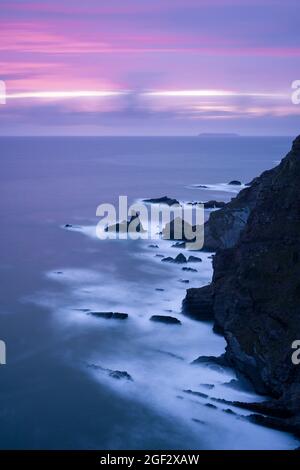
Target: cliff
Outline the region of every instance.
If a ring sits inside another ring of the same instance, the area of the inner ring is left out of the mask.
[[[300,139],[300,135],[293,143],[292,149],[277,167],[264,173],[256,179],[234,199],[222,209],[212,214],[205,226],[205,249],[217,250],[213,263],[214,272],[212,282],[209,287],[188,290],[183,307],[201,320],[209,311],[214,319],[216,330],[223,333],[227,343],[225,356],[228,362],[250,379],[258,392],[271,395],[275,400],[266,404],[272,415],[276,414],[285,419],[282,426],[300,433],[300,365],[293,365],[291,358],[293,351],[291,347],[293,341],[300,338]]]

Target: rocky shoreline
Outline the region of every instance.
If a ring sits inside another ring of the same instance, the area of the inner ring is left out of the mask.
[[[227,345],[224,361],[249,379],[258,393],[268,395],[273,398],[265,402],[239,405],[257,413],[249,417],[256,423],[295,433],[300,437],[300,365],[294,365],[291,359],[293,351],[291,347],[293,341],[300,338],[300,136],[295,139],[291,150],[279,165],[256,178],[232,200],[221,209],[211,213],[209,219],[205,224],[205,241],[204,250],[216,252],[213,261],[214,272],[212,282],[209,286],[188,290],[183,303],[183,312],[192,315],[199,320],[213,319],[215,331],[224,335]]]

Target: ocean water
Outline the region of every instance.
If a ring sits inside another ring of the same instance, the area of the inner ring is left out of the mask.
[[[117,204],[119,195],[127,195],[129,202],[167,195],[185,202],[214,199],[228,201],[240,189],[227,184],[232,178],[246,183],[262,171],[275,165],[289,150],[291,138],[81,138],[0,138],[0,206],[1,220],[0,243],[0,339],[5,340],[7,348],[7,364],[0,367],[0,448],[16,449],[289,449],[300,445],[291,435],[252,424],[247,419],[248,412],[212,401],[213,397],[251,401],[262,400],[248,386],[237,389],[227,384],[236,377],[233,370],[191,364],[199,355],[219,355],[224,351],[225,343],[222,337],[212,333],[212,324],[193,321],[181,314],[181,303],[187,288],[208,284],[212,274],[210,254],[201,254],[202,262],[193,265],[197,273],[183,272],[180,266],[162,262],[157,255],[172,256],[185,251],[172,247],[172,242],[161,240],[99,240],[96,236],[96,207],[102,203]],[[89,311],[113,311],[129,313],[128,320],[102,319],[89,315]],[[156,314],[176,316],[183,324],[171,325],[152,322],[148,319]],[[109,372],[115,370],[128,372],[133,380],[115,379]],[[148,247],[154,242],[159,248]],[[235,414],[225,412],[229,407]],[[205,190],[196,185],[207,185]],[[64,224],[73,224],[67,230]]]

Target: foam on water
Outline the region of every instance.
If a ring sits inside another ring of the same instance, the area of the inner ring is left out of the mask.
[[[236,194],[240,192],[243,189],[247,187],[245,184],[237,185],[231,185],[227,183],[207,184],[203,184],[200,183],[196,184],[192,184],[187,187],[190,189],[196,189],[206,191],[215,191],[219,192],[228,193],[227,192]]]
[[[238,390],[225,385],[235,377],[235,371],[218,366],[192,365],[192,361],[202,354],[218,356],[224,352],[225,342],[222,337],[214,334],[210,323],[198,322],[181,314],[181,303],[187,287],[197,287],[209,283],[212,273],[211,255],[207,253],[201,253],[202,262],[187,264],[196,269],[197,273],[182,271],[182,265],[164,263],[155,254],[174,257],[181,252],[187,255],[195,253],[172,247],[173,242],[161,239],[153,241],[159,248],[149,248],[150,240],[144,240],[134,245],[129,241],[122,244],[124,251],[130,251],[132,259],[138,264],[141,274],[139,281],[131,281],[124,277],[119,277],[115,269],[73,269],[61,267],[46,275],[54,284],[59,283],[65,288],[54,293],[42,292],[33,300],[52,309],[56,326],[67,329],[74,334],[97,335],[99,340],[91,342],[90,346],[83,354],[78,367],[100,384],[111,389],[114,395],[120,395],[153,409],[158,413],[174,421],[174,426],[186,429],[187,435],[186,448],[193,447],[224,449],[286,449],[296,447],[297,441],[290,435],[258,426],[247,421],[244,417],[251,413],[212,400],[213,397],[244,401],[258,401],[263,399],[247,389]],[[126,312],[130,317],[126,320],[102,319],[89,315],[93,311],[109,311]],[[182,325],[170,325],[148,321],[153,314],[174,316],[181,321]],[[79,232],[93,240],[95,236],[95,225],[71,227],[72,232]],[[134,381],[114,379],[107,373],[106,369],[126,371]],[[152,283],[143,279],[143,272],[151,275]],[[186,392],[186,390],[206,394],[208,397]],[[184,278],[190,280],[187,285],[179,281]],[[229,408],[236,414],[230,414],[224,410]]]

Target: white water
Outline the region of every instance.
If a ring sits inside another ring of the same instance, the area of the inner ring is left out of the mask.
[[[297,447],[297,441],[290,435],[251,424],[244,418],[249,412],[212,401],[211,396],[231,400],[258,401],[263,399],[249,390],[237,390],[225,384],[236,377],[233,371],[216,366],[192,365],[191,361],[202,355],[219,355],[224,352],[225,342],[223,338],[213,333],[211,324],[195,321],[181,314],[181,302],[185,295],[186,288],[203,286],[210,281],[212,273],[210,254],[201,253],[202,263],[189,263],[198,273],[182,272],[182,265],[163,263],[156,253],[174,257],[183,250],[171,247],[172,242],[164,240],[123,241],[116,240],[110,243],[122,243],[122,249],[131,253],[132,262],[138,264],[141,274],[139,280],[129,280],[126,276],[120,277],[116,269],[104,266],[100,269],[72,269],[61,266],[46,275],[55,283],[61,283],[64,287],[60,294],[41,293],[34,301],[52,308],[56,327],[87,335],[100,329],[101,339],[95,348],[94,343],[86,350],[78,367],[100,384],[111,389],[113,399],[117,399],[118,395],[143,404],[174,422],[174,428],[182,427],[187,437],[186,448],[227,449],[289,449]],[[89,315],[84,309],[92,311],[116,311],[129,313],[129,319],[124,321],[100,319]],[[70,237],[83,235],[96,242],[95,225],[70,227]],[[169,315],[179,318],[183,325],[169,325],[148,321],[152,314]],[[113,379],[105,370],[89,368],[91,364],[107,369],[127,371],[134,381]],[[183,392],[188,389],[207,394],[208,399]],[[152,282],[142,276],[144,272],[151,276]],[[236,414],[228,414],[223,410],[231,408]],[[149,248],[150,243],[158,244],[160,248]],[[188,279],[190,284],[183,284],[179,279]],[[207,402],[213,404],[216,408],[206,407]]]

